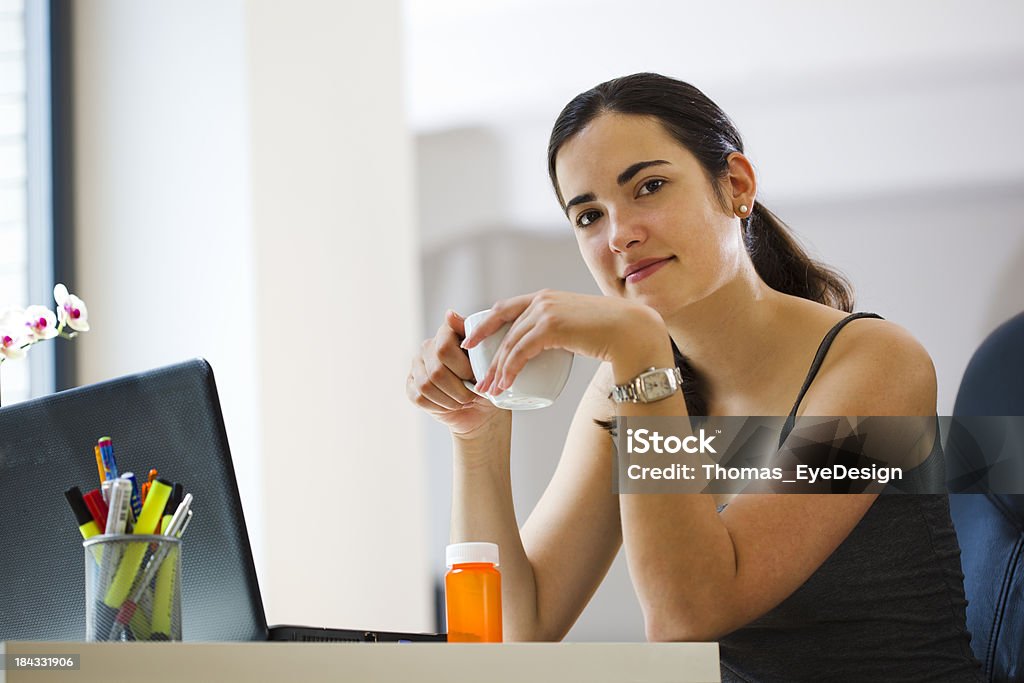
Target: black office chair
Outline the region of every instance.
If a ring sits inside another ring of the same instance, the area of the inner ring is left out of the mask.
[[[972,636],[972,647],[990,681],[1024,681],[1024,495],[984,494],[951,494],[950,507],[962,552],[961,557],[967,600],[967,624]],[[1024,416],[1024,312],[1000,326],[978,348],[965,371],[954,407],[954,416]],[[1024,452],[1016,455],[1024,460]]]

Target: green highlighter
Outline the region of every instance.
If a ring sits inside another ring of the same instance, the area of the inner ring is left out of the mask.
[[[114,609],[119,609],[127,597],[134,581],[147,547],[147,543],[129,543],[104,599],[104,603]],[[133,530],[133,534],[152,534],[157,531],[161,516],[172,491],[172,484],[158,477],[152,484],[141,512]]]

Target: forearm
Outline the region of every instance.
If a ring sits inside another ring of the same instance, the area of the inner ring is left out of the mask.
[[[713,498],[707,494],[628,494],[619,496],[624,547],[632,579],[643,610],[648,639],[653,641],[676,640],[710,640],[721,630],[721,625],[732,620],[729,607],[730,583],[736,576],[736,557],[730,534],[718,515]]]
[[[538,638],[536,591],[533,571],[525,552],[516,519],[511,488],[510,461],[511,413],[503,413],[485,433],[473,435],[469,438],[453,435],[453,488],[452,495],[451,542],[485,541],[496,543],[499,547],[502,588],[503,628],[505,641],[534,640]]]
[[[720,608],[724,587],[735,573],[735,556],[729,532],[718,516],[712,496],[704,494],[620,494],[620,511],[624,548],[632,579],[644,613],[648,638],[654,640],[700,638],[706,625],[705,615]],[[670,345],[664,344],[623,350],[613,362],[615,383],[625,383],[646,367],[672,367],[674,361]],[[617,411],[621,418],[649,416],[684,417],[688,415],[684,398],[681,391],[668,398],[647,404],[622,403]]]

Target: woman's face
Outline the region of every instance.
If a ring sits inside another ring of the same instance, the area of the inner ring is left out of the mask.
[[[653,307],[664,316],[706,297],[734,278],[749,261],[735,214],[723,208],[698,160],[672,137],[654,117],[605,112],[562,146],[556,157],[556,176],[582,255],[593,277],[605,294],[634,299]]]

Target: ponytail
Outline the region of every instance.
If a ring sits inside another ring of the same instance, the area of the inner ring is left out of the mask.
[[[817,302],[847,312],[852,312],[854,302],[852,288],[849,282],[843,275],[811,258],[795,238],[786,224],[762,204],[756,201],[751,215],[742,221],[744,242],[757,273],[768,286],[780,292]]]

